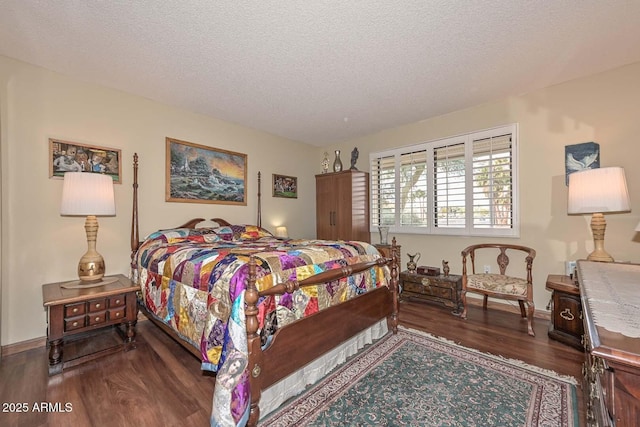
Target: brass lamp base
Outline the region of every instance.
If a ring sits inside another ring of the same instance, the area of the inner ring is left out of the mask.
[[[103,257],[97,252],[93,251],[93,253],[88,252],[83,255],[79,262],[77,271],[79,279],[84,282],[95,282],[101,280],[105,273],[105,263]]]
[[[61,286],[68,289],[79,288],[87,288],[101,286],[116,280],[103,281],[105,270],[105,263],[103,258],[96,250],[96,243],[98,228],[98,223],[95,215],[88,215],[85,222],[85,227],[87,238],[88,250],[81,258],[78,264],[78,273],[79,281],[70,282]]]
[[[594,242],[594,251],[588,255],[587,260],[601,262],[612,262],[615,260],[604,249],[604,238],[606,227],[606,222],[603,213],[593,213],[590,226],[592,230]]]

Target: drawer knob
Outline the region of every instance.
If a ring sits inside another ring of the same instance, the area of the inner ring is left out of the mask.
[[[118,317],[120,317],[120,312],[117,312],[115,315],[116,319]]]
[[[121,300],[120,299],[116,299],[115,303],[118,304],[122,303],[121,302]]]
[[[74,327],[78,326],[78,322],[76,321],[72,323],[73,328]]]
[[[73,309],[73,313],[76,313],[80,310],[76,307],[74,308]]]
[[[96,303],[95,306],[96,308],[100,308],[101,304],[100,303]]]
[[[100,317],[96,317],[95,320],[96,322],[100,321]]]

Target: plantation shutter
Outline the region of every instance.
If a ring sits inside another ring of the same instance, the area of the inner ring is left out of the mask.
[[[434,203],[433,209],[434,225],[437,228],[464,228],[466,223],[465,218],[465,143],[458,143],[434,148],[434,162],[433,175]]]
[[[497,136],[473,141],[472,179],[473,193],[473,228],[513,228],[513,189],[513,173],[512,140],[511,134]]]
[[[371,161],[371,224],[375,226],[386,225],[395,225],[396,202],[395,192],[395,157],[392,155],[384,157],[374,158]]]
[[[400,155],[400,188],[401,192],[400,203],[400,226],[416,226],[418,227],[428,226],[427,193],[427,152],[425,148],[421,150],[405,153]]]

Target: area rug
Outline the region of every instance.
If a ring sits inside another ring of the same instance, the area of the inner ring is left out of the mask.
[[[396,335],[389,334],[365,349],[301,395],[292,399],[261,421],[260,426],[499,426],[578,426],[578,418],[575,379],[517,361],[486,354],[416,330],[401,328]]]

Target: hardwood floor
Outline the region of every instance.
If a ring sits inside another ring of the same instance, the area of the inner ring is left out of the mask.
[[[149,321],[138,322],[137,349],[126,353],[117,353],[65,371],[60,375],[49,378],[47,368],[47,349],[40,348],[4,357],[0,364],[0,401],[3,405],[0,414],[0,426],[205,426],[209,425],[214,378],[201,372],[199,361]],[[442,336],[465,346],[519,360],[580,379],[583,354],[574,348],[547,338],[547,321],[537,319],[534,323],[536,338],[527,335],[526,322],[515,314],[492,310],[484,313],[480,307],[470,307],[467,321],[454,317],[445,307],[417,302],[401,303],[400,323],[405,326],[426,331],[434,335]],[[582,425],[584,425],[584,413],[581,390],[578,386],[578,397]],[[15,412],[16,404],[25,409],[22,413]]]

